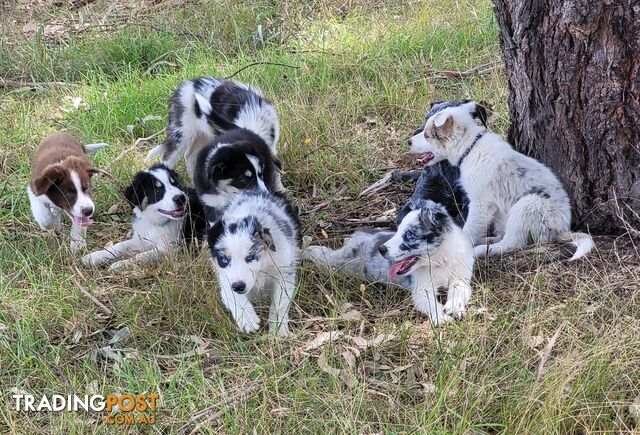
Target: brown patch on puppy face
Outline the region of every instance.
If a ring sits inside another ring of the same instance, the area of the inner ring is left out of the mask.
[[[77,201],[78,191],[72,176],[72,172],[76,174],[78,178],[82,192],[90,196],[92,191],[91,178],[97,171],[93,168],[89,162],[84,159],[72,156],[59,163],[47,166],[39,177],[33,180],[32,188],[36,195],[46,195],[53,204],[67,212],[70,213],[73,206]]]
[[[442,115],[432,118],[425,126],[423,135],[427,141],[443,151],[446,147],[446,140],[453,131],[453,120],[450,115],[443,119],[442,120]]]

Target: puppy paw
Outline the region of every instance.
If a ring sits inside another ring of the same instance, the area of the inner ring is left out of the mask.
[[[81,259],[81,264],[84,266],[88,267],[95,266],[95,263],[93,254],[86,254],[88,255],[84,255]]]
[[[109,266],[108,270],[111,271],[116,271],[123,270],[129,268],[132,264],[131,260],[121,260],[115,262]]]
[[[439,311],[436,313],[432,313],[429,317],[434,326],[440,326],[446,323],[452,322],[455,320],[451,316],[447,314],[443,311]]]
[[[86,242],[82,241],[71,241],[70,245],[70,249],[72,254],[78,254],[78,253],[86,248]]]
[[[287,322],[280,322],[278,323],[270,323],[270,334],[275,335],[282,337],[286,337],[290,335],[290,333]]]
[[[260,319],[252,308],[247,307],[246,309],[242,310],[242,314],[241,312],[236,319],[237,326],[239,331],[247,333],[254,333],[259,329],[260,325]]]
[[[443,310],[445,314],[451,316],[452,318],[459,319],[463,318],[466,313],[465,301],[461,298],[455,296],[450,298],[444,306]]]

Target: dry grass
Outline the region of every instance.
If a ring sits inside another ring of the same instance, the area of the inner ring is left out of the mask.
[[[0,433],[110,433],[99,414],[15,413],[9,393],[15,388],[36,394],[154,392],[160,394],[157,424],[133,432],[227,432],[559,433],[632,432],[638,423],[629,408],[640,394],[640,269],[638,243],[629,237],[597,237],[598,250],[581,262],[566,264],[553,258],[562,247],[535,248],[477,264],[469,315],[462,321],[435,330],[409,303],[406,293],[303,266],[292,312],[294,337],[283,341],[264,334],[239,335],[220,303],[206,255],[182,255],[177,263],[120,274],[82,269],[67,251],[67,241],[40,231],[32,221],[24,191],[29,175],[29,157],[40,137],[53,130],[68,129],[87,142],[107,141],[112,145],[96,155],[96,164],[123,182],[144,165],[143,157],[150,144],[136,141],[161,131],[166,121],[166,101],[179,79],[203,74],[228,75],[253,62],[268,61],[296,65],[296,69],[261,64],[240,72],[237,79],[258,84],[276,103],[282,119],[281,153],[286,167],[285,182],[300,209],[306,235],[331,245],[362,225],[390,226],[391,210],[405,202],[413,186],[395,184],[368,198],[358,194],[392,167],[416,167],[404,154],[406,141],[431,100],[469,97],[493,103],[492,127],[503,133],[507,125],[506,88],[500,68],[484,68],[499,62],[497,31],[489,0],[445,1],[251,2],[93,1],[80,7],[22,0],[1,6],[0,78],[11,82],[0,97]],[[94,184],[99,212],[89,238],[92,249],[126,236],[129,216],[116,183],[100,176]],[[112,346],[123,361],[91,357],[126,326],[131,333]],[[106,308],[93,304],[79,288],[94,295]],[[23,32],[29,22],[40,24],[33,35]],[[140,122],[147,115],[163,115],[160,121]],[[83,99],[79,111],[73,108],[72,97]],[[105,212],[116,203],[120,207],[114,215]],[[472,71],[460,77],[448,71]]]

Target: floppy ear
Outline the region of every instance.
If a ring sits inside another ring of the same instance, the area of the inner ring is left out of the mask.
[[[224,226],[222,221],[217,221],[214,225],[207,230],[207,237],[209,249],[213,251],[220,237],[224,231]]]
[[[48,190],[66,174],[66,169],[63,165],[56,164],[46,166],[42,174],[33,181],[34,195],[40,195],[45,194]]]
[[[276,249],[272,234],[268,228],[260,228],[262,229],[258,229],[258,234],[261,239],[267,248],[273,251],[274,252],[276,252]]]
[[[453,124],[453,119],[451,115],[439,112],[434,119],[434,124],[435,128],[446,132],[450,131]]]
[[[124,196],[127,202],[133,207],[138,207],[143,209],[146,197],[145,192],[145,185],[149,180],[150,174],[143,172],[138,172],[129,186],[125,189]]]
[[[427,225],[431,226],[442,227],[446,222],[448,218],[448,214],[440,207],[435,207],[435,208],[431,205],[426,205],[421,208],[420,216],[420,220]]]
[[[431,110],[435,105],[440,104],[444,101],[433,101],[432,103],[431,101],[430,108]]]

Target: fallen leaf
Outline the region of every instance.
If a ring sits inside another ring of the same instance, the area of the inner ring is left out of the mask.
[[[319,334],[304,347],[305,350],[308,351],[316,349],[320,347],[326,343],[336,339],[344,335],[341,331],[330,331],[324,332]]]
[[[109,340],[108,344],[111,345],[115,344],[124,340],[130,335],[130,331],[129,327],[124,327],[116,332],[113,337]]]
[[[346,384],[348,387],[352,387],[356,385],[357,381],[354,375],[350,370],[344,369],[340,369],[330,366],[327,361],[325,352],[323,351],[318,359],[318,365],[321,370],[336,377]]]

